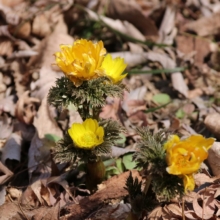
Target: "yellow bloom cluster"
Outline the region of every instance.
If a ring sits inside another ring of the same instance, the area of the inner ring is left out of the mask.
[[[89,118],[91,119],[86,119],[82,124],[78,123],[74,123],[68,131],[69,134],[76,146],[76,147],[85,149],[89,150],[92,149],[101,144],[105,141],[103,140],[104,134],[104,128],[101,126],[99,126],[97,120],[93,119]]]
[[[95,79],[102,76],[106,76],[110,78],[114,84],[122,80],[127,74],[122,74],[126,67],[126,64],[124,63],[124,59],[120,58],[120,57],[113,59],[110,54],[106,54],[106,50],[103,45],[103,41],[95,42],[95,43],[91,41],[83,39],[74,41],[73,45],[60,45],[61,52],[56,52],[55,55],[56,59],[56,63],[59,67],[69,79],[73,82],[75,86],[81,86],[82,82],[88,80]]]
[[[165,143],[164,148],[166,151],[166,159],[168,166],[166,169],[169,174],[175,175],[179,175],[183,180],[185,192],[194,190],[195,186],[195,182],[193,176],[194,173],[197,172],[200,167],[202,162],[208,157],[208,149],[211,147],[215,140],[212,138],[207,138],[207,139],[200,135],[193,135],[186,139],[182,140],[176,135],[172,135],[169,140]]]

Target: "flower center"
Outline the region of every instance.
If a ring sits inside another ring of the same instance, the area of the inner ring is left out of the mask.
[[[90,133],[85,133],[87,134],[83,134],[85,135],[81,137],[81,141],[87,145],[93,144],[95,141],[95,139],[94,134]]]
[[[179,154],[177,160],[177,164],[180,168],[181,167],[189,166],[192,158],[192,156],[189,152],[186,156],[185,154],[183,155],[184,154]]]

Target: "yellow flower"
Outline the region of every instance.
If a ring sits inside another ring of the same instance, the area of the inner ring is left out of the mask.
[[[104,129],[102,126],[99,126],[97,120],[93,119],[86,119],[82,124],[78,123],[74,123],[68,131],[69,134],[76,146],[80,148],[88,149],[88,150],[92,149],[97,146],[103,143]]]
[[[166,159],[168,166],[166,169],[169,174],[178,175],[183,178],[184,183],[185,191],[189,190],[193,190],[195,186],[194,180],[192,174],[198,171],[200,167],[202,162],[208,157],[208,150],[214,142],[214,138],[207,138],[207,139],[200,135],[193,135],[186,139],[182,140],[176,135],[172,135],[170,139],[165,143],[164,148],[166,151]]]
[[[185,192],[189,191],[193,191],[195,187],[195,181],[193,176],[192,174],[190,175],[184,175],[180,176],[184,179],[183,180],[185,191]]]
[[[125,78],[127,74],[122,74],[125,69],[127,65],[125,63],[123,58],[118,57],[114,59],[112,58],[111,54],[107,54],[104,59],[101,66],[105,71],[106,76],[109,77],[112,81],[114,83],[120,82],[123,78]]]
[[[104,71],[101,67],[102,62],[106,53],[106,49],[104,48],[102,40],[96,43],[83,39],[77,40],[71,45],[60,45],[61,52],[55,52],[56,62],[57,65],[64,73],[76,86],[80,86],[83,81],[97,78],[98,77],[104,75]]]

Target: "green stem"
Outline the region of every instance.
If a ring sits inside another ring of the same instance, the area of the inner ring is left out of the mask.
[[[133,74],[154,74],[169,73],[180,72],[186,70],[186,68],[184,67],[175,67],[177,68],[169,69],[157,69],[147,70],[143,70],[135,69],[128,71],[128,74],[132,75]]]

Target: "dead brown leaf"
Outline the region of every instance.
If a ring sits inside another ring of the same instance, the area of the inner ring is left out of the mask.
[[[213,146],[209,149],[209,154],[207,159],[212,172],[215,176],[218,176],[220,173],[220,142],[214,142]]]
[[[113,29],[127,35],[135,38],[139,40],[143,41],[145,40],[145,36],[132,24],[127,21],[115,20],[108,17],[102,16],[104,15],[99,15],[92,11],[87,8],[84,8],[84,9],[88,14],[89,18],[95,21],[100,21],[100,20]]]
[[[44,37],[50,34],[51,30],[51,29],[48,19],[45,14],[42,14],[38,15],[34,18],[32,28],[32,33],[40,37]]]
[[[39,212],[38,212],[34,215],[33,215],[32,219],[35,220],[59,220],[60,205],[59,201],[55,206],[50,208],[48,207],[44,207],[39,210]]]
[[[106,101],[107,101],[106,105],[102,108],[102,112],[100,113],[100,117],[105,119],[110,118],[114,119],[115,120],[119,120],[119,113],[121,106],[120,102],[122,101],[118,98],[110,98],[108,97]]]
[[[12,41],[5,38],[1,38],[0,43],[0,56],[7,56],[7,57],[11,56],[11,55],[13,51],[13,45]],[[1,36],[1,32],[0,34]]]
[[[18,201],[19,201],[20,198],[22,194],[22,190],[21,189],[13,188],[15,187],[10,187],[8,188],[7,189],[7,196],[8,196],[12,199]]]
[[[203,173],[198,173],[194,175],[195,182],[197,186],[198,187],[199,187],[204,184],[207,183],[212,183],[215,181],[207,175]]]
[[[47,97],[45,97],[42,101],[37,114],[34,118],[34,125],[37,130],[38,134],[40,138],[44,138],[45,136],[45,134],[53,134],[59,136],[57,137],[62,137],[63,135],[63,134],[57,123],[54,118],[55,118],[55,109],[47,103]],[[47,122],[46,124],[44,123]]]
[[[158,36],[158,32],[157,28],[152,20],[144,15],[142,12],[141,8],[137,3],[135,0],[128,1],[126,0],[113,0],[109,2],[108,7],[107,15],[112,18],[115,19],[126,20],[132,24],[136,27],[144,34],[147,39],[156,40]]]
[[[141,110],[146,110],[146,103],[145,99],[144,99],[146,95],[147,89],[145,86],[143,86],[129,92],[125,92],[124,98],[122,104],[122,109],[126,112],[127,116],[130,116],[135,113]]]
[[[197,197],[194,198],[193,203],[193,207],[196,215],[201,219],[207,219],[207,220],[214,216],[214,215],[216,208],[215,203],[214,194],[216,190],[212,187],[208,187],[204,189],[203,189],[198,192]],[[202,198],[203,203],[202,207],[199,202]]]
[[[170,204],[166,206],[165,205],[164,209],[168,214],[169,212],[170,218],[182,218],[183,214],[182,211],[182,207],[176,204]]]
[[[14,203],[10,202],[8,202],[4,203],[4,204],[0,206],[0,210],[1,216],[0,218],[1,220],[14,219],[20,220],[22,215],[22,212],[18,205]]]
[[[18,15],[13,9],[7,6],[5,5],[7,4],[3,4],[6,2],[1,2],[0,5],[0,11],[2,12],[3,16],[4,17],[8,24],[17,25],[18,25],[20,17]]]
[[[0,172],[1,170],[0,183],[1,185],[8,181],[13,175],[13,174],[6,166],[1,163],[3,162],[0,162]]]
[[[220,24],[219,22],[220,16],[220,12],[217,12],[208,17],[202,17],[199,19],[195,21],[190,22],[185,25],[185,29],[193,31],[197,33],[197,35],[202,36],[207,36],[214,35],[219,33]]]
[[[32,97],[30,97],[30,91],[26,91],[20,96],[18,101],[17,102],[15,112],[15,114],[19,121],[20,121],[28,125],[32,124],[35,116],[37,113],[37,109],[39,105],[40,101],[39,99]]]
[[[220,139],[220,114],[218,113],[211,113],[207,115],[204,121],[205,126],[216,136],[216,138]]]
[[[177,36],[176,39],[177,45],[177,49],[186,54],[189,54],[193,52],[194,51],[196,52],[195,57],[195,63],[196,65],[200,65],[204,63],[204,60],[206,56],[210,53],[210,42],[204,39],[194,37],[190,36],[186,36],[182,35],[184,36]]]
[[[61,216],[61,220],[68,219],[68,220],[73,219],[84,220],[87,215],[89,214],[100,205],[105,201],[115,198],[114,199],[120,198],[123,196],[127,195],[127,191],[124,189],[125,183],[130,171],[129,172],[125,172],[119,175],[115,176],[104,182],[102,183],[106,185],[106,187],[98,191],[94,194],[88,197],[86,197],[81,200],[80,200],[79,204],[71,204],[67,205],[64,209],[66,213],[71,213],[66,215],[62,217]],[[137,177],[137,178],[141,179],[140,178],[138,171],[135,170],[131,170],[133,178]]]
[[[19,38],[25,39],[29,37],[31,32],[31,23],[28,21],[24,21],[19,24],[15,26],[13,25],[9,25],[8,30],[9,28],[9,31],[14,37]]]

